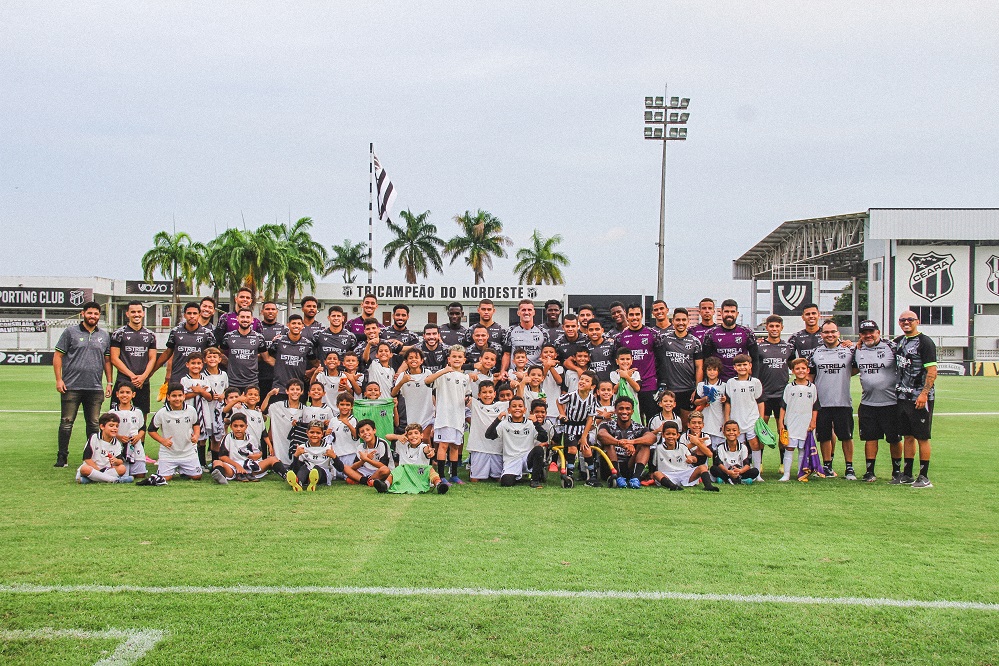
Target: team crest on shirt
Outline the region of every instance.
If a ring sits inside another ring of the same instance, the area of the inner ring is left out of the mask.
[[[913,254],[909,257],[909,261],[912,266],[912,272],[909,283],[910,290],[915,294],[931,302],[948,295],[953,291],[954,283],[951,268],[955,261],[954,255],[950,254],[942,255],[935,252],[929,252],[924,254]]]
[[[986,264],[990,270],[990,274],[987,278],[986,283],[987,289],[994,295],[999,296],[999,256],[993,254],[986,262]]]

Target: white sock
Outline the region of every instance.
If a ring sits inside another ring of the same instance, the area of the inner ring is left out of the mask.
[[[762,465],[762,450],[752,450],[751,453],[751,457],[752,463],[754,468],[760,469]]]
[[[114,483],[119,476],[111,470],[104,472],[93,469],[88,478],[92,481],[108,483]]]
[[[789,478],[791,474],[794,455],[794,449],[786,448],[783,456],[784,474],[784,478]]]

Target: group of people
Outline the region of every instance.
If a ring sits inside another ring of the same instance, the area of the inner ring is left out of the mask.
[[[208,297],[183,307],[184,322],[171,330],[162,353],[147,327],[142,302],[128,303],[126,324],[110,333],[99,328],[100,307],[84,303],[80,325],[66,330],[57,342],[54,367],[62,404],[57,467],[67,466],[70,430],[82,404],[89,434],[77,481],[167,483],[175,474],[194,479],[209,473],[219,484],[258,480],[275,471],[295,490],[313,490],[338,480],[392,492],[445,491],[464,482],[458,472],[464,460],[470,481],[539,487],[554,473],[566,488],[578,483],[628,488],[656,485],[674,490],[763,481],[763,452],[771,422],[780,436],[779,481],[834,476],[834,446],[840,441],[846,479],[858,480],[853,463],[854,414],[850,390],[851,375],[859,374],[862,391],[858,419],[866,466],[863,481],[874,482],[879,441],[890,444],[893,484],[927,489],[937,351],[931,339],[919,332],[915,313],[900,314],[901,337],[883,340],[876,321],[861,322],[859,343],[841,340],[835,321],[821,321],[817,305],[804,306],[803,329],[784,339],[782,317],[767,317],[764,338],[740,323],[737,302],[703,299],[695,313],[654,301],[649,326],[641,304],[612,303],[606,327],[589,305],[564,314],[560,301],[547,301],[539,325],[533,300],[519,302],[517,323],[507,328],[494,321],[495,305],[486,298],[477,305],[478,322],[468,328],[461,303],[448,305],[446,324],[427,323],[419,334],[408,329],[409,306],[393,305],[390,325],[377,321],[378,298],[367,294],[355,319],[333,304],[320,322],[318,301],[309,295],[283,324],[273,301],[262,304],[258,320],[249,288],[235,294],[235,309],[215,319],[215,301]],[[167,377],[157,397],[163,404],[146,423],[153,404],[149,378],[163,366]],[[147,435],[160,446],[155,462],[144,452]],[[805,451],[821,457],[821,463],[802,470]],[[110,411],[99,413],[106,397],[112,400]],[[799,474],[795,474],[794,451],[799,450]],[[918,448],[919,473],[912,469]]]

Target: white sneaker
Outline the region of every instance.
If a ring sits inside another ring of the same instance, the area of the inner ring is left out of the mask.
[[[786,482],[790,481],[790,477],[786,475],[779,478],[780,483],[781,482]]]

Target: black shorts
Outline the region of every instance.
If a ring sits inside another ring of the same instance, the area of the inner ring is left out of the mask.
[[[141,388],[137,389],[133,386],[135,393],[132,404],[141,410],[145,416],[150,415],[151,398],[150,385],[148,379]],[[118,376],[112,390],[111,403],[108,409],[117,409],[117,390],[121,385],[126,384],[132,385],[130,380],[126,377]]]
[[[900,400],[898,404],[899,433],[903,436],[909,436],[919,440],[931,440],[932,417],[934,404],[933,400],[927,401],[925,409],[916,409],[914,401]]]
[[[692,395],[695,389],[684,389],[682,390],[673,391],[676,397],[676,409],[686,412],[690,412],[694,410]]]
[[[878,441],[883,439],[890,444],[900,443],[898,405],[872,406],[861,404],[858,410],[858,420],[860,439],[866,441]]]
[[[832,440],[833,431],[840,441],[851,440],[853,436],[853,412],[851,407],[821,407],[818,411],[816,423],[816,437],[820,443]]]
[[[771,415],[779,419],[780,411],[783,407],[783,397],[775,397],[773,398],[768,398],[764,400],[764,417],[768,419]]]

